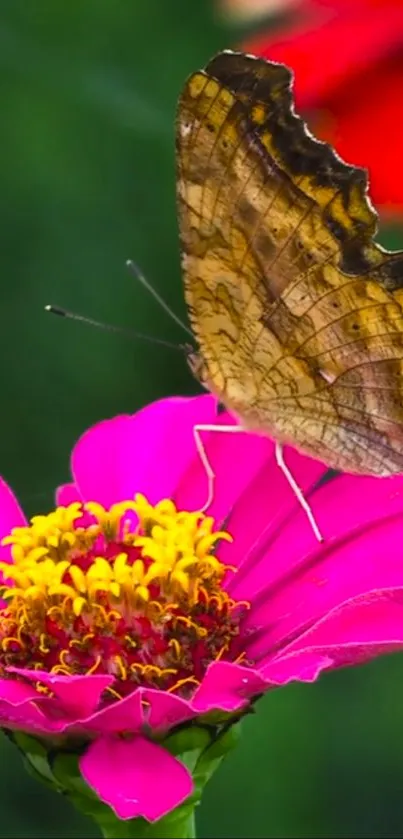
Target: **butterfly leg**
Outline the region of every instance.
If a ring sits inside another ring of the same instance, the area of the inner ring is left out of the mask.
[[[291,472],[285,463],[282,443],[276,442],[275,451],[276,461],[279,468],[280,468],[299,502],[306,514],[316,538],[320,542],[324,541],[311,509],[302,491],[296,482]]]
[[[250,433],[248,430],[238,425],[227,426],[210,424],[212,425],[198,425],[194,426],[193,430],[196,448],[208,479],[208,497],[200,512],[205,512],[211,504],[214,498],[214,488],[215,474],[209,460],[200,435],[204,432],[239,433]],[[276,443],[275,453],[276,455],[276,462],[283,474],[307,516],[317,541],[322,542],[323,538],[310,507],[301,490],[284,460],[283,448],[280,443]]]
[[[214,488],[215,474],[210,463],[200,435],[203,432],[245,433],[246,429],[237,425],[227,426],[210,424],[212,425],[195,425],[193,429],[194,437],[197,451],[207,476],[208,482],[208,497],[200,512],[204,512],[209,508],[213,501],[214,497]]]

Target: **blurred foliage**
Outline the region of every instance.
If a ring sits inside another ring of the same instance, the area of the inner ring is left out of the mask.
[[[236,37],[207,0],[89,0],[85,2],[56,0],[2,0],[0,8],[1,184],[2,292],[0,343],[3,404],[1,415],[0,468],[30,514],[50,508],[54,486],[68,478],[68,456],[75,439],[91,422],[122,412],[133,412],[148,401],[172,393],[197,392],[181,355],[46,315],[42,307],[50,301],[91,316],[179,342],[184,336],[125,269],[125,259],[132,257],[177,313],[184,316],[175,210],[174,114],[177,95],[187,74],[202,64],[218,49],[234,45]],[[314,686],[294,686],[269,694],[246,723],[242,742],[210,783],[199,816],[199,837],[383,837],[403,836],[403,671],[400,655],[357,669],[327,676]],[[72,812],[68,804],[34,783],[23,771],[20,756],[4,737],[0,744],[0,837],[96,836],[94,828]],[[402,245],[402,231],[395,227],[388,242]]]

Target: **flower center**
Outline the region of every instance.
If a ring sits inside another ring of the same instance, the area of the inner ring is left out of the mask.
[[[12,564],[0,563],[5,583],[0,589],[5,605],[0,611],[0,675],[7,676],[7,667],[15,666],[62,674],[112,674],[115,680],[108,694],[109,700],[126,695],[139,685],[175,692],[186,698],[190,697],[212,661],[222,658],[239,661],[242,657],[240,626],[248,604],[231,600],[221,583],[228,568],[215,555],[218,542],[232,539],[226,531],[213,531],[214,519],[201,513],[178,511],[173,501],[165,499],[152,507],[143,495],[136,495],[135,500],[115,504],[108,511],[97,503],[74,503],[67,507],[60,507],[48,515],[32,517],[30,526],[14,528],[2,543],[12,545]]]

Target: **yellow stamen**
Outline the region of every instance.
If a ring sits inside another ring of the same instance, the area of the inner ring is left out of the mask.
[[[185,685],[186,685],[190,684],[198,686],[198,681],[193,676],[185,679],[180,680],[173,685],[173,686],[169,688],[167,692],[170,693],[177,691]]]

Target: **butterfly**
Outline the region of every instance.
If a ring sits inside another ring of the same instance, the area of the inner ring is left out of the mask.
[[[185,298],[197,348],[190,356],[190,365],[201,383],[238,417],[243,428],[273,437],[280,445],[289,444],[338,470],[381,477],[403,472],[403,252],[389,252],[374,241],[379,220],[367,194],[367,171],[345,163],[328,144],[314,138],[294,109],[291,71],[285,66],[238,52],[224,51],[188,79],[179,100],[176,129],[178,210]]]

